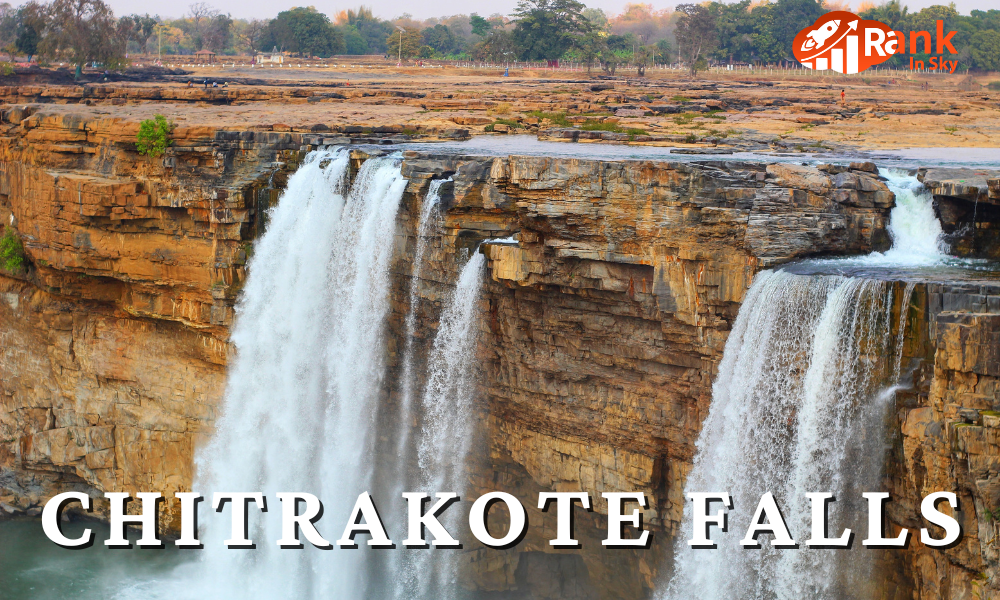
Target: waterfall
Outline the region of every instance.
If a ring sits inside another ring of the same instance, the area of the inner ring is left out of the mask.
[[[879,479],[878,460],[872,461],[869,452],[881,450],[881,422],[888,398],[878,394],[895,369],[896,338],[892,317],[891,283],[835,276],[801,276],[782,271],[760,272],[747,294],[727,343],[713,392],[712,406],[697,443],[697,454],[686,488],[693,491],[730,491],[734,502],[727,535],[713,530],[718,550],[691,549],[686,542],[692,537],[690,505],[685,510],[685,526],[678,539],[676,573],[668,588],[666,598],[744,599],[845,598],[844,570],[838,568],[850,551],[808,548],[810,505],[805,492],[831,492],[838,500],[830,508],[830,530],[835,536],[846,525],[859,532],[844,505]],[[761,549],[744,549],[738,543],[747,529],[759,497],[772,491],[800,549],[774,549],[763,535]],[[865,565],[860,563],[849,575],[863,578]]]
[[[932,194],[915,177],[904,172],[892,170],[888,170],[881,173],[887,180],[887,185],[896,196],[896,204],[890,213],[889,232],[893,240],[892,247],[884,256],[885,261],[896,264],[931,264],[940,262],[947,257],[945,246],[942,238],[942,227],[934,212]]]
[[[709,411],[696,445],[696,457],[685,487],[691,491],[728,491],[734,497],[727,534],[711,529],[716,550],[692,549],[686,542],[692,537],[691,506],[686,505],[682,530],[677,538],[674,574],[661,597],[669,600],[702,599],[792,600],[796,598],[831,599],[872,596],[871,555],[858,547],[852,550],[811,548],[805,543],[811,534],[811,507],[806,492],[831,492],[836,500],[828,508],[829,531],[834,538],[846,527],[854,531],[856,547],[866,531],[867,508],[860,493],[880,489],[884,425],[900,375],[906,313],[914,287],[911,282],[903,288],[899,323],[892,322],[894,285],[886,281],[831,275],[801,275],[779,270],[759,273],[747,293],[725,347]],[[940,264],[948,260],[930,195],[911,174],[883,172],[897,199],[888,226],[893,242],[891,250],[862,257],[810,262],[829,265],[856,264],[909,267]],[[738,543],[748,529],[758,499],[766,492],[773,493],[799,549],[774,549],[768,535],[761,536],[761,549],[745,549]]]
[[[405,344],[400,389],[401,394],[397,454],[399,466],[405,466],[404,457],[408,454],[411,425],[415,352],[414,339],[416,333],[419,303],[419,285],[428,238],[435,222],[433,216],[440,198],[440,188],[448,179],[431,180],[427,194],[422,203],[418,219],[415,248],[409,290],[409,304],[404,326]],[[397,478],[400,482],[405,479],[401,473]]]
[[[428,379],[421,399],[424,411],[422,433],[418,448],[418,460],[422,475],[422,485],[428,489],[460,491],[462,484],[461,472],[470,441],[471,423],[471,401],[473,394],[471,373],[475,354],[475,322],[486,257],[481,252],[474,252],[461,271],[456,287],[443,314],[428,363]]]
[[[888,187],[895,195],[895,205],[890,214],[890,220],[887,228],[892,240],[892,247],[884,253],[874,252],[865,256],[840,260],[871,265],[904,267],[941,264],[949,259],[941,225],[934,212],[932,195],[915,176],[904,171],[889,169],[880,172]]]
[[[465,489],[463,471],[472,436],[474,391],[473,379],[476,344],[476,322],[486,256],[476,251],[460,271],[456,287],[445,305],[427,364],[427,381],[421,398],[422,422],[417,448],[418,480],[412,490],[432,494],[437,491],[458,493],[463,498]],[[412,550],[408,555],[399,575],[400,581],[396,589],[396,598],[432,598],[443,599],[452,597],[457,587],[454,551]],[[456,535],[459,520],[456,508],[452,507],[439,518],[452,535]]]
[[[371,550],[353,550],[279,549],[274,540],[281,528],[281,506],[274,494],[282,490],[314,493],[326,503],[318,529],[330,541],[338,538],[358,494],[369,488],[372,472],[371,450],[376,427],[375,411],[383,393],[383,332],[390,292],[389,264],[393,249],[396,213],[406,185],[398,157],[374,158],[365,162],[348,190],[349,153],[343,150],[312,152],[291,178],[279,204],[271,211],[268,229],[255,247],[232,335],[237,352],[230,368],[224,405],[211,443],[196,456],[198,472],[195,488],[208,496],[215,491],[262,491],[266,496],[268,512],[262,514],[252,502],[249,506],[250,538],[256,542],[256,550],[232,550],[223,545],[230,529],[229,504],[223,514],[213,514],[203,505],[202,557],[174,597],[257,598],[359,598],[365,596],[364,562]]]
[[[390,273],[397,214],[406,184],[397,156],[367,159],[350,185],[347,150],[312,152],[289,180],[280,202],[270,212],[267,230],[255,245],[232,336],[236,351],[230,370],[224,404],[210,443],[198,453],[195,489],[207,495],[200,514],[202,551],[198,562],[180,566],[171,581],[130,582],[119,588],[118,597],[351,599],[368,597],[447,598],[457,590],[453,553],[403,548],[378,552],[364,547],[323,551],[306,542],[303,549],[281,549],[274,543],[282,525],[278,491],[312,492],[325,503],[317,529],[330,542],[340,537],[357,495],[365,491],[383,490],[376,500],[396,513],[402,491],[465,491],[464,463],[471,437],[476,323],[485,256],[475,251],[460,271],[454,291],[443,304],[441,319],[428,359],[426,384],[418,398],[414,338],[418,324],[419,280],[442,181],[434,181],[421,207],[410,288],[400,385],[401,399],[395,430],[386,430],[385,337],[391,290]],[[255,549],[227,549],[224,540],[230,537],[231,507],[215,515],[207,505],[216,491],[263,492],[268,510],[248,503],[249,538],[256,543]],[[458,511],[453,508],[439,519],[454,535],[458,533]],[[389,519],[386,524],[397,545],[404,532]],[[420,424],[411,441],[410,424],[415,416]]]

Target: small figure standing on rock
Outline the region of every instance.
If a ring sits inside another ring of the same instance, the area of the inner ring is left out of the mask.
[[[845,89],[842,89],[840,94],[841,96],[841,101],[842,105],[845,105],[846,103],[846,96]]]

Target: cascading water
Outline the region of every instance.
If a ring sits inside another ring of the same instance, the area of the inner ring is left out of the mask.
[[[421,485],[427,489],[461,491],[463,481],[461,472],[469,445],[472,413],[471,400],[473,394],[471,373],[475,354],[475,324],[486,256],[475,251],[460,272],[458,282],[447,307],[443,313],[428,364],[428,376],[422,399],[424,411],[422,433],[418,448],[418,462],[422,475]]]
[[[890,169],[881,171],[880,175],[885,178],[887,186],[895,195],[895,205],[890,214],[890,220],[887,228],[892,240],[892,247],[886,252],[873,252],[868,255],[835,260],[845,263],[874,266],[901,267],[933,266],[951,260],[947,253],[941,225],[934,212],[932,195],[916,177],[904,171]]]
[[[370,158],[349,185],[349,153],[343,150],[312,152],[291,178],[279,204],[271,211],[267,231],[256,244],[232,337],[237,350],[230,372],[225,404],[212,441],[196,458],[199,474],[194,489],[212,491],[263,491],[268,511],[248,503],[249,536],[256,549],[226,549],[224,540],[230,536],[230,515],[201,515],[203,551],[199,562],[181,566],[173,582],[129,582],[118,597],[281,598],[450,597],[456,588],[453,560],[425,550],[397,548],[389,561],[366,549],[321,551],[307,543],[301,550],[279,549],[272,536],[281,531],[281,510],[276,491],[310,492],[323,500],[326,519],[316,525],[327,540],[337,539],[359,493],[385,486],[394,498],[382,498],[396,509],[400,491],[464,491],[463,465],[472,431],[472,379],[477,310],[486,257],[475,251],[461,270],[455,289],[445,304],[427,364],[427,381],[417,408],[413,404],[416,362],[413,340],[417,325],[418,284],[443,180],[433,182],[421,208],[410,292],[410,309],[404,324],[406,338],[401,380],[402,399],[393,447],[380,456],[378,438],[386,435],[379,410],[386,406],[384,329],[389,308],[391,260],[399,205],[406,185],[398,157]],[[454,509],[440,520],[453,532],[457,529]],[[411,442],[410,424],[415,415],[421,424]],[[420,466],[415,473],[405,470],[410,463]],[[391,573],[378,573],[387,564]]]
[[[719,546],[717,550],[690,549],[685,542],[692,537],[689,509],[678,548],[677,573],[669,588],[667,598],[844,598],[836,570],[841,550],[772,548],[765,540],[762,549],[746,550],[737,543],[748,527],[758,498],[770,490],[785,513],[789,530],[800,543],[809,536],[810,508],[805,492],[829,491],[842,500],[878,478],[855,433],[870,425],[868,408],[895,367],[891,283],[834,276],[805,277],[778,270],[759,273],[746,297],[727,343],[713,392],[712,405],[697,444],[697,457],[686,488],[693,491],[730,491],[736,508],[730,512],[729,535],[713,534]],[[830,530],[838,533],[845,524],[844,513],[833,504],[830,513]]]
[[[827,275],[801,275],[779,270],[759,273],[744,300],[727,343],[713,390],[712,404],[698,440],[696,458],[685,488],[691,491],[729,491],[734,499],[726,534],[712,528],[716,550],[692,549],[686,542],[692,538],[691,507],[686,507],[683,531],[678,536],[674,574],[661,597],[671,599],[769,599],[871,597],[871,553],[809,547],[811,507],[807,492],[831,492],[837,500],[829,505],[829,530],[835,538],[845,527],[862,536],[867,525],[851,515],[867,515],[860,493],[879,489],[883,451],[884,420],[893,396],[890,392],[899,379],[905,320],[892,318],[895,305],[904,316],[914,285],[903,286],[901,302],[894,305],[894,285],[888,281]],[[893,248],[884,253],[829,262],[908,267],[939,264],[947,259],[929,195],[912,176],[887,173],[888,184],[898,199],[889,219]],[[739,543],[750,524],[757,501],[766,492],[772,492],[784,512],[791,536],[800,544],[798,549],[774,549],[768,535],[761,536],[761,549],[744,549]]]
[[[322,522],[317,525],[326,538],[336,540],[357,496],[370,485],[372,462],[368,457],[375,430],[375,412],[382,390],[384,348],[382,338],[390,291],[389,265],[393,247],[396,214],[406,185],[397,157],[366,160],[348,192],[349,153],[342,151],[311,153],[290,180],[281,201],[271,214],[267,231],[256,245],[232,337],[238,351],[231,367],[223,412],[211,443],[196,457],[199,474],[195,489],[213,491],[311,492],[322,499],[335,531],[325,531]],[[268,512],[262,514],[250,503],[250,538],[256,540],[256,550],[226,550],[223,540],[229,537],[230,519],[221,515],[203,515],[203,558],[174,593],[180,597],[253,598],[357,598],[366,596],[363,563],[367,550],[330,551],[278,549],[272,536],[281,530],[279,501],[267,495]]]
[[[408,453],[411,427],[412,400],[414,393],[415,344],[414,339],[416,333],[419,303],[419,285],[428,238],[435,222],[434,216],[440,197],[441,186],[449,180],[441,179],[431,181],[427,194],[422,203],[417,225],[416,240],[409,292],[409,306],[404,326],[405,344],[400,389],[401,396],[397,456],[402,458]],[[398,465],[405,465],[404,460],[399,460]],[[405,480],[401,473],[397,480]]]
[[[934,212],[932,195],[914,176],[901,171],[888,170],[881,173],[886,179],[888,187],[895,193],[896,205],[891,211],[888,229],[893,241],[891,249],[881,256],[888,264],[935,264],[947,258],[946,249],[942,239],[942,227]]]
[[[464,498],[464,483],[463,470],[472,435],[474,389],[473,381],[476,334],[475,324],[486,256],[475,251],[461,270],[456,286],[442,313],[440,323],[427,364],[427,380],[421,399],[422,421],[417,448],[418,477],[413,490],[431,494],[437,491],[455,492]],[[396,598],[429,598],[446,599],[454,596],[457,586],[453,552],[439,553],[432,557],[428,551],[416,550],[405,556],[395,593]],[[458,528],[457,511],[453,508],[439,519],[454,536]]]

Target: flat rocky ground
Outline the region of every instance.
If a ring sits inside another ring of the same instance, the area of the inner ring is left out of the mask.
[[[586,72],[514,69],[506,79],[500,70],[402,66],[379,62],[354,65],[291,65],[280,68],[218,67],[187,67],[147,80],[97,82],[84,86],[47,83],[40,77],[16,76],[0,87],[8,124],[24,114],[15,109],[28,104],[30,112],[78,114],[82,117],[120,119],[131,124],[161,112],[181,127],[327,132],[336,135],[435,139],[531,132],[544,139],[746,150],[818,151],[881,150],[915,147],[1000,147],[1000,94],[959,75],[927,75],[911,79],[884,76],[824,77],[765,73],[712,73],[691,77],[679,71],[654,70],[642,79],[631,73],[610,80],[587,76]],[[221,86],[205,88],[201,82],[207,78]],[[840,89],[846,90],[846,102],[840,102]]]

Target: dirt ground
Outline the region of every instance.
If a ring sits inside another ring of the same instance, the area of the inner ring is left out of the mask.
[[[133,121],[164,113],[180,127],[256,128],[386,134],[415,138],[537,133],[541,139],[601,141],[666,146],[794,150],[883,150],[916,147],[1000,147],[1000,93],[983,85],[1000,77],[971,79],[963,75],[911,75],[896,73],[822,76],[806,71],[708,72],[692,77],[682,71],[653,69],[642,78],[627,72],[613,78],[588,77],[586,71],[513,69],[506,78],[500,68],[464,68],[436,65],[395,67],[395,61],[378,60],[351,64],[302,62],[264,68],[236,64],[194,67],[179,63],[162,76],[105,82],[100,74],[87,74],[93,82],[82,86],[47,84],[12,77],[0,84],[0,101],[7,105],[31,104],[48,112],[75,112]]]

